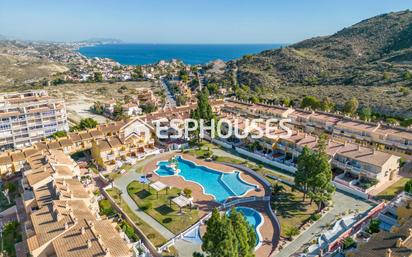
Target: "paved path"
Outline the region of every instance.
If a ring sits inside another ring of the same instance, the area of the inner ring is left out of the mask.
[[[334,221],[336,216],[340,214],[348,211],[358,209],[361,213],[369,209],[374,205],[362,199],[358,199],[344,193],[338,191],[335,192],[333,197],[334,207],[324,216],[316,223],[307,230],[297,238],[296,238],[288,245],[281,251],[274,256],[279,257],[286,257],[291,256],[295,253],[302,249],[303,246],[309,244],[319,235],[327,230],[326,226]],[[241,160],[246,160],[250,162],[250,163],[254,163],[252,159],[248,159],[244,158],[229,150],[225,150],[218,148],[213,148],[211,149],[217,156],[223,156],[230,157]],[[292,179],[294,178],[287,174],[285,174],[273,168],[277,173],[281,173],[285,176]]]
[[[361,213],[373,207],[373,205],[360,199],[357,199],[353,197],[337,191],[333,197],[334,206],[330,212],[325,215],[317,222],[297,238],[296,238],[288,245],[277,254],[276,253],[276,257],[286,257],[291,256],[295,253],[299,251],[306,244],[310,243],[319,235],[327,230],[327,225],[331,224],[335,220],[335,216],[336,216],[349,210],[353,210],[358,209]]]
[[[115,186],[123,191],[122,198],[130,207],[134,213],[165,237],[168,240],[174,237],[175,235],[161,224],[150,216],[138,208],[138,207],[131,197],[127,193],[127,186],[130,182],[134,180],[138,180],[142,174],[137,172],[143,167],[146,166],[149,161],[156,156],[152,156],[139,162],[131,168],[128,172],[117,178],[114,182]],[[201,252],[201,245],[187,242],[183,240],[178,240],[174,246],[179,254],[180,257],[192,257],[193,252]]]
[[[118,188],[123,192],[122,199],[127,203],[137,216],[147,223],[161,234],[168,240],[174,237],[175,235],[165,227],[157,221],[143,211],[139,209],[137,205],[127,192],[127,186],[130,182],[134,180],[138,180],[141,175],[132,169],[130,171],[124,174],[118,178],[114,181],[114,186]],[[142,165],[147,161],[145,160],[141,161],[135,168],[137,168]]]

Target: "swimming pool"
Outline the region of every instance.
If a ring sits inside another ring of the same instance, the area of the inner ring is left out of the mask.
[[[222,202],[230,197],[237,196],[241,196],[247,193],[247,192],[256,188],[256,186],[243,181],[240,176],[240,172],[225,173],[202,166],[197,165],[190,161],[184,159],[180,156],[177,156],[176,159],[179,172],[175,174],[174,168],[169,167],[170,163],[169,161],[162,161],[157,163],[158,167],[154,172],[160,176],[181,176],[183,179],[197,183],[202,186],[204,193],[211,195],[219,202]]]
[[[259,229],[262,226],[263,222],[263,216],[257,211],[251,208],[245,207],[235,207],[236,210],[244,215],[248,223],[253,226],[256,234],[256,244],[255,249],[259,247],[261,243],[262,239]],[[228,213],[230,212],[229,210]]]

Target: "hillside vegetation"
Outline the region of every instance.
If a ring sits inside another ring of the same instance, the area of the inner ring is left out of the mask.
[[[265,51],[255,55],[247,55],[240,59],[228,63],[225,80],[246,86],[264,97],[290,97],[298,99],[306,95],[329,96],[339,105],[346,100],[354,96],[360,98],[360,104],[370,106],[375,110],[385,111],[389,114],[408,116],[412,115],[411,105],[412,99],[411,94],[398,92],[412,86],[412,11],[403,11],[378,16],[362,21],[350,27],[344,29],[330,36],[313,38],[279,49]],[[325,85],[333,90],[329,92],[325,91]],[[290,91],[296,93],[296,95],[290,95]],[[366,96],[359,96],[363,91]]]

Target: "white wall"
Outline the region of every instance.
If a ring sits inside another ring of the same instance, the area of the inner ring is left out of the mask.
[[[334,181],[333,182],[333,183],[337,189],[341,190],[352,195],[359,197],[363,199],[368,199],[368,194],[354,189],[346,186],[342,184],[338,183]]]

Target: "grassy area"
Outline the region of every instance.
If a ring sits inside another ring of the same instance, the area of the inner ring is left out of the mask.
[[[160,191],[158,197],[153,189],[149,191],[148,186],[137,181],[133,181],[128,186],[128,192],[129,194],[139,207],[172,232],[177,234],[182,232],[200,219],[198,210],[191,210],[187,208],[183,208],[183,215],[180,211],[179,207],[174,204],[170,205],[170,200],[178,195],[181,191],[181,189],[173,188],[168,190],[166,195],[166,190]]]
[[[0,211],[6,210],[8,208],[14,205],[15,203],[15,199],[18,195],[18,187],[16,182],[6,182],[3,186],[0,191]],[[9,189],[8,197],[9,195],[10,203],[7,199],[3,192],[4,189],[7,188]]]
[[[284,174],[274,169],[270,168],[266,168],[264,164],[254,160],[252,161],[247,161],[234,158],[227,156],[221,156],[214,154],[215,158],[214,160],[218,162],[229,162],[235,164],[240,164],[245,166],[255,171],[264,176],[267,174],[271,174],[276,176],[284,180],[292,181],[291,177]],[[228,151],[225,149],[223,149],[215,145],[208,142],[203,142],[199,149],[193,149],[188,151],[187,153],[199,158],[203,158],[203,157],[208,151],[214,149],[221,149],[224,151]]]
[[[282,230],[281,235],[285,237],[285,233],[289,227],[298,227],[304,223],[317,211],[317,207],[315,203],[310,204],[310,200],[308,199],[304,202],[302,201],[303,193],[297,190],[292,189],[291,187],[283,183],[278,182],[268,177],[265,177],[271,184],[278,183],[283,186],[284,190],[278,194],[277,198],[272,204],[272,208],[277,212],[276,214],[280,222]],[[264,176],[267,174],[271,174],[287,181],[293,181],[293,177],[285,175],[279,171],[265,167],[262,163],[251,161],[247,161],[226,156],[216,156],[215,161],[220,162],[228,162],[243,165],[255,171]],[[208,149],[219,148],[216,146],[207,142],[206,146],[201,146],[200,149],[192,150],[188,151],[189,154],[201,158]]]
[[[6,256],[12,257],[16,256],[15,248],[15,244],[22,241],[22,237],[20,229],[20,225],[16,220],[5,225],[4,228],[3,232],[0,236],[0,241],[4,242],[3,243],[3,248],[5,252],[6,250]]]
[[[126,164],[124,164],[119,168],[122,169],[123,169],[127,171],[131,169],[132,167],[132,165],[128,164],[124,163]]]
[[[401,178],[396,182],[377,195],[376,198],[383,200],[390,200],[403,190],[406,183],[406,182],[410,180],[409,178]]]
[[[298,227],[308,220],[311,216],[313,214],[317,211],[317,207],[315,203],[310,204],[310,200],[307,198],[304,203],[302,200],[304,194],[298,190],[294,190],[289,186],[282,183],[278,183],[283,186],[284,190],[280,192],[272,202],[272,208],[275,212],[276,209],[276,215],[279,219],[281,227],[281,236],[285,237],[285,233],[288,228],[294,227]]]
[[[108,189],[107,191],[109,195],[113,198],[117,205],[119,205],[122,209],[130,218],[143,232],[150,240],[156,247],[158,247],[164,244],[167,240],[160,234],[149,225],[139,218],[130,208],[126,203],[125,201],[121,201],[119,196],[119,192],[118,189],[114,188],[115,189]]]

